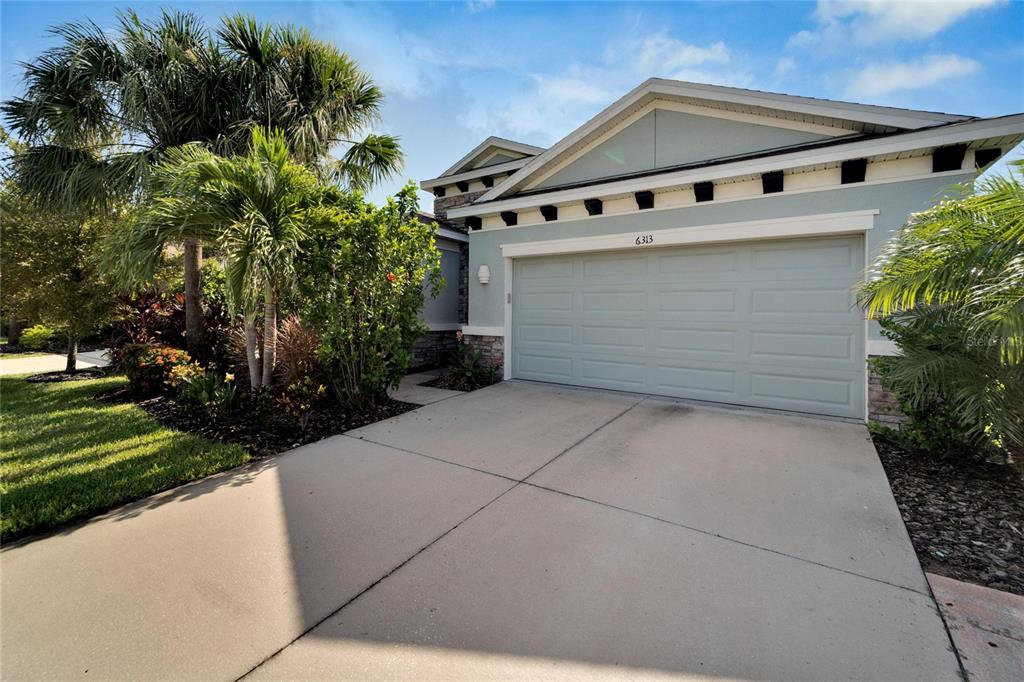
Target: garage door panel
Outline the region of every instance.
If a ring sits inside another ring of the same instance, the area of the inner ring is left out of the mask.
[[[512,375],[520,378],[849,417],[863,417],[865,384],[864,323],[852,287],[862,274],[863,243],[860,237],[754,242],[732,246],[646,248],[638,251],[569,255],[516,260],[513,271]]]

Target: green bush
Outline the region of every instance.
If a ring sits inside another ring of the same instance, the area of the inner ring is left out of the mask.
[[[445,377],[445,387],[457,390],[470,391],[490,385],[500,380],[501,374],[500,365],[488,363],[480,352],[471,348],[464,340],[461,332],[457,332],[457,345],[449,361],[449,367]]]
[[[128,344],[122,350],[122,366],[129,381],[129,385],[133,392],[140,395],[151,395],[163,392],[171,388],[172,371],[179,366],[188,364],[192,360],[186,352],[169,346],[145,344]]]
[[[998,343],[981,343],[967,329],[968,323],[958,313],[936,306],[922,306],[895,317],[879,320],[884,335],[898,344],[903,354],[873,360],[882,384],[892,391],[906,417],[899,433],[888,433],[908,449],[940,455],[1004,456],[1018,452],[1019,431],[1024,423],[1024,365],[1005,365],[1000,360],[1001,351]]]
[[[236,388],[232,380],[234,376],[229,374],[223,376],[213,371],[203,371],[192,371],[183,377],[179,389],[179,401],[185,404],[197,406],[213,414],[223,414],[235,403],[237,395]]]
[[[326,387],[308,376],[288,385],[278,398],[278,404],[287,414],[295,419],[301,430],[305,432],[307,428],[315,407],[323,398],[326,392]]]
[[[22,332],[20,343],[23,347],[33,350],[41,350],[48,349],[55,340],[57,330],[47,325],[39,324],[32,327]]]
[[[410,362],[412,345],[425,329],[417,316],[422,308],[424,281],[436,291],[443,285],[439,267],[440,255],[434,245],[434,227],[418,220],[415,188],[410,184],[380,209],[364,202],[357,196],[335,210],[325,211],[316,229],[311,231],[300,248],[303,256],[297,267],[303,321],[311,326],[319,340],[317,348],[318,365],[342,404],[351,407],[372,403],[386,396],[387,389],[397,386]]]

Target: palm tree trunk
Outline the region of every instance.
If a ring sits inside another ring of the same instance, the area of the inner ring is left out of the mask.
[[[276,353],[277,327],[277,296],[274,290],[268,289],[265,300],[264,313],[264,329],[263,342],[264,346],[262,376],[262,385],[267,386],[272,385]]]
[[[261,385],[262,381],[261,360],[260,355],[257,351],[258,336],[255,319],[248,316],[246,316],[244,323],[246,354],[251,388],[255,388]]]
[[[77,337],[69,334],[68,338],[67,353],[67,358],[65,372],[70,373],[76,372],[77,366],[78,341]]]
[[[197,239],[186,239],[184,243],[184,282],[186,337],[186,343],[188,351],[193,358],[205,362],[204,327],[201,280],[202,245]]]

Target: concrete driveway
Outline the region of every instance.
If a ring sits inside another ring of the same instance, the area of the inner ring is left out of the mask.
[[[959,680],[959,666],[863,425],[690,405],[636,396],[513,382],[435,402],[410,413],[131,505],[77,529],[2,551],[2,675],[6,680],[47,677],[112,679],[483,678],[586,677],[853,680]]]

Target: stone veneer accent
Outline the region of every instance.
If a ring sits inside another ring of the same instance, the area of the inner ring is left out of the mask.
[[[493,364],[501,366],[504,361],[504,338],[500,336],[470,335],[464,337],[465,342],[473,349],[481,353],[487,361]]]
[[[452,196],[440,197],[435,197],[433,213],[437,217],[441,219],[447,219],[446,211],[451,208],[468,204],[484,194],[487,190],[464,193]]]
[[[868,367],[868,420],[875,422],[895,430],[899,430],[905,418],[894,395],[887,388],[882,385],[879,377],[874,368],[872,360],[880,356],[869,356]]]
[[[409,371],[432,368],[444,365],[456,348],[456,331],[428,331],[415,342],[412,349],[412,359],[410,363]]]

